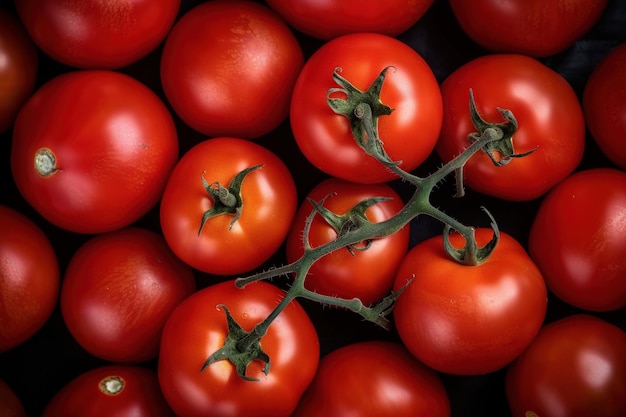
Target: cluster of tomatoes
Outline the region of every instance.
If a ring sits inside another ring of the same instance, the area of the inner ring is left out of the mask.
[[[171,0],[88,2],[61,0],[20,0],[0,10],[0,355],[0,412],[4,416],[292,416],[568,416],[623,417],[626,413],[626,41],[626,8],[617,0],[538,1],[440,0],[409,1]],[[367,308],[399,290],[387,331],[346,308],[328,307],[308,299],[292,301],[270,324],[256,345],[252,328],[269,317],[290,288],[292,276],[277,276],[238,288],[234,280],[290,263],[363,223],[391,222],[415,194],[415,187],[356,144],[355,133],[365,142],[379,135],[386,156],[404,171],[425,179],[445,166],[488,129],[512,133],[510,141],[491,142],[436,187],[422,207],[428,208],[398,231],[331,252],[312,263],[304,286],[325,301],[359,299]],[[499,241],[489,257],[476,265],[460,265],[444,249],[446,237],[457,251],[470,249],[458,233],[445,234],[441,219],[454,229],[474,225],[477,244],[487,246],[494,232],[480,207],[484,205],[499,227]],[[373,131],[351,122],[351,98],[373,102]],[[227,344],[227,357],[214,356]]]

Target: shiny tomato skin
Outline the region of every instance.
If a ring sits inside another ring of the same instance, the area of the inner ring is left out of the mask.
[[[222,137],[204,140],[187,151],[178,162],[169,179],[163,194],[160,209],[161,226],[165,239],[176,255],[189,265],[206,273],[222,275],[234,275],[247,272],[259,266],[277,251],[285,239],[297,208],[297,193],[295,183],[288,169],[279,157],[261,145],[244,139]],[[209,219],[199,231],[204,212],[213,206],[213,200],[203,186],[202,177],[209,183],[219,182],[223,187],[227,187],[234,176],[243,170],[260,164],[264,166],[249,173],[243,181],[241,189],[242,208],[240,218],[230,225],[235,215],[222,214]]]
[[[542,202],[532,224],[529,237],[529,253],[541,271],[551,292],[568,304],[590,311],[610,311],[626,307],[626,237],[626,172],[611,168],[597,168],[578,172],[567,178],[553,189]]]
[[[469,160],[464,169],[465,184],[470,188],[484,194],[512,201],[528,201],[538,198],[571,173],[577,167],[583,156],[586,133],[582,109],[574,90],[562,76],[540,62],[530,57],[513,54],[493,54],[479,57],[463,65],[448,76],[441,86],[444,105],[443,128],[435,149],[444,162],[449,161],[469,145],[468,134],[477,131],[472,123],[469,110],[469,90],[472,89],[478,112],[487,122],[500,123],[505,121],[497,108],[512,110],[519,126],[513,137],[513,145],[516,153],[523,153],[537,149],[527,156],[513,159],[505,166],[496,166],[485,152],[479,151]]]
[[[60,269],[57,256],[47,235],[31,220],[11,207],[0,205],[0,277],[0,353],[9,350],[23,343],[35,334],[47,321],[56,305],[60,282]]]
[[[159,380],[166,399],[179,417],[245,417],[262,416],[287,417],[293,412],[302,394],[313,378],[319,361],[319,341],[314,327],[304,310],[296,301],[292,301],[271,325],[260,341],[262,348],[270,358],[270,368],[267,376],[262,373],[264,364],[255,360],[248,366],[246,375],[259,381],[245,381],[238,376],[233,365],[227,359],[210,364],[203,372],[199,372],[208,357],[223,345],[227,332],[226,315],[221,305],[226,306],[236,321],[247,331],[251,331],[254,326],[267,317],[284,295],[283,291],[272,284],[262,281],[250,284],[242,289],[235,287],[234,282],[229,280],[201,289],[178,306],[168,319],[163,333],[158,365]]]
[[[76,251],[70,261],[64,276],[60,299],[61,312],[69,331],[82,347],[95,356],[115,363],[140,363],[157,357],[161,332],[165,321],[176,305],[196,290],[196,283],[192,269],[176,257],[159,234],[146,229],[132,227],[92,237]]]
[[[352,417],[412,417],[416,416],[449,417],[451,412],[449,398],[438,374],[418,361],[399,343],[384,341],[365,341],[347,345],[330,352],[321,359],[315,378],[303,396],[293,417],[319,417],[348,415]]]
[[[165,38],[176,18],[180,7],[180,0],[136,0],[114,1],[50,0],[19,0],[15,4],[19,15],[30,35],[41,50],[58,62],[77,68],[90,69],[118,69],[133,63],[152,52]]]
[[[173,109],[188,126],[207,136],[232,136],[250,139],[255,139],[273,130],[287,118],[291,93],[296,78],[304,62],[304,56],[298,41],[285,22],[269,8],[261,4],[245,0],[217,0],[199,4],[186,13],[177,21],[166,40],[161,59],[160,75],[165,94]]]
[[[299,1],[283,0],[267,0],[268,5],[284,18],[289,24],[299,31],[319,39],[328,40],[339,36],[353,33],[368,32],[379,33],[394,37],[409,29],[413,25],[425,14],[432,4],[433,0],[412,1],[408,0],[397,0],[381,2],[364,2],[357,0],[303,0]]]
[[[20,108],[34,90],[36,81],[39,61],[37,50],[34,44],[16,16],[0,8],[0,58],[3,62],[0,66],[0,89],[2,93],[0,97],[0,133],[7,131],[12,126]]]
[[[483,374],[499,370],[508,364],[528,346],[541,327],[547,310],[547,290],[541,274],[522,246],[509,235],[501,232],[500,240],[495,250],[487,260],[477,266],[465,266],[452,260],[443,249],[442,236],[435,236],[419,243],[411,249],[398,270],[394,288],[399,290],[411,277],[415,278],[398,298],[394,311],[394,322],[402,341],[417,359],[436,370],[450,374],[467,375]],[[479,227],[476,231],[477,240],[482,246],[491,238],[492,230]],[[451,242],[455,247],[462,248],[463,240],[459,234],[451,234]]]
[[[359,243],[352,253],[346,248],[328,254],[313,264],[306,279],[305,288],[326,295],[347,299],[358,298],[366,305],[372,305],[390,293],[397,268],[408,249],[411,229],[407,226],[391,236],[373,240],[366,250],[358,250],[365,247],[365,243]],[[402,210],[404,204],[401,197],[388,184],[358,184],[331,177],[321,182],[308,193],[307,197],[318,202],[327,196],[323,206],[336,214],[344,214],[365,199],[377,197],[391,198],[392,200],[380,202],[368,208],[365,214],[370,222],[377,223],[388,219]],[[314,208],[306,199],[299,208],[287,238],[286,248],[287,262],[294,262],[304,254],[303,235],[306,220]],[[335,231],[321,216],[316,215],[311,225],[308,239],[311,246],[316,247],[333,240],[338,236]]]
[[[506,375],[506,394],[513,417],[543,416],[566,417],[593,416],[598,417],[618,417],[626,415],[626,333],[618,327],[597,317],[585,314],[576,314],[548,324],[539,333],[533,343],[508,367]]]
[[[548,2],[541,0],[480,0],[476,1],[450,0],[450,6],[457,20],[467,35],[480,45],[493,52],[523,54],[539,58],[554,55],[565,50],[586,34],[599,19],[609,0],[559,0]]]
[[[326,101],[328,89],[338,87],[331,75],[336,68],[341,68],[341,75],[360,90],[366,90],[386,66],[394,66],[387,73],[380,97],[382,102],[394,109],[391,115],[381,116],[378,122],[379,135],[389,156],[395,161],[402,161],[400,166],[409,172],[424,161],[433,150],[441,128],[442,112],[441,96],[438,83],[428,63],[414,50],[407,45],[389,36],[372,33],[359,33],[341,36],[326,43],[315,52],[306,63],[296,82],[291,104],[290,120],[293,133],[299,147],[307,159],[315,166],[331,176],[358,183],[384,183],[397,177],[373,157],[368,156],[356,143],[351,130],[349,120],[343,115],[335,114]]]
[[[156,372],[150,369],[133,365],[107,365],[93,368],[77,376],[60,389],[45,407],[41,417],[176,417],[166,402],[160,389]]]
[[[11,156],[11,168],[17,188],[30,205],[49,221],[59,227],[77,233],[94,234],[115,230],[129,225],[147,213],[158,201],[168,176],[178,157],[178,141],[176,128],[172,117],[164,103],[149,88],[127,75],[118,72],[103,70],[85,70],[65,73],[47,82],[31,96],[18,115],[13,132],[13,144]],[[40,175],[34,164],[42,150],[52,151],[56,160],[55,170],[48,176]]]
[[[20,399],[9,385],[4,380],[0,379],[0,409],[3,413],[3,417],[27,417],[24,407]]]
[[[587,126],[594,140],[608,159],[621,169],[626,170],[626,74],[623,70],[626,66],[626,42],[622,42],[608,53],[595,68],[588,79],[583,92],[583,107]]]

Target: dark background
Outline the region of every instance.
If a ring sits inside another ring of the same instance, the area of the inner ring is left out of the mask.
[[[13,388],[24,404],[29,416],[38,416],[52,396],[68,381],[84,371],[107,363],[88,354],[69,335],[57,307],[47,323],[36,335],[22,345],[0,355],[0,376]],[[446,0],[436,0],[430,10],[414,27],[398,37],[419,52],[431,66],[439,82],[460,66],[478,56],[488,53],[470,40],[457,25]],[[562,53],[541,60],[566,78],[580,97],[587,78],[598,61],[612,48],[626,39],[626,0],[610,0],[607,9],[599,22],[584,38]],[[541,199],[522,203],[504,202],[469,190],[463,199],[452,199],[453,180],[440,187],[434,197],[435,202],[450,214],[469,224],[487,227],[487,221],[479,207],[486,206],[496,218],[501,229],[526,245],[530,226]],[[453,417],[486,416],[510,417],[504,394],[504,370],[483,376],[461,376],[441,375],[450,396]],[[42,218],[22,199],[11,178],[10,163],[11,132],[0,135],[0,203],[15,208],[33,219],[49,237],[57,253],[63,272],[73,253],[89,236],[74,234],[55,227]],[[342,345],[366,339],[400,340],[395,332],[387,332],[363,321],[353,313],[322,308],[312,303],[302,302],[317,327],[323,354]],[[301,198],[326,175],[318,171],[306,161],[295,144],[287,121],[274,131],[257,141],[278,154],[286,163],[294,175]],[[144,59],[119,71],[138,78],[163,98],[158,69],[161,47]],[[441,224],[421,216],[412,222],[412,245],[442,231]],[[40,54],[38,86],[55,76],[71,69]],[[613,165],[604,157],[588,135],[585,157],[578,169]],[[205,137],[186,126],[174,114],[181,142],[181,153]],[[580,311],[550,296],[546,322]],[[626,330],[626,310],[595,314]],[[324,42],[296,33],[307,57]],[[158,211],[156,207],[136,224],[159,231]],[[434,153],[415,173],[427,176],[440,162]],[[412,190],[398,180],[390,184],[405,198]],[[196,272],[199,288],[215,282],[215,278]],[[203,0],[182,0],[180,16]],[[263,268],[284,263],[282,250],[265,264]],[[142,365],[155,368],[156,360]],[[12,9],[11,4],[0,7]]]

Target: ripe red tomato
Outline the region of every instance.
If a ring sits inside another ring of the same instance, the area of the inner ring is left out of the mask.
[[[588,79],[583,92],[583,107],[588,129],[598,146],[608,159],[622,169],[626,170],[626,73],[624,69],[626,65],[626,42],[623,42],[608,53],[596,67]]]
[[[27,102],[20,112],[14,126],[11,165],[14,180],[23,197],[46,219],[57,226],[77,233],[100,233],[121,228],[137,220],[157,203],[167,178],[178,157],[177,131],[170,113],[158,96],[138,81],[121,73],[102,70],[86,70],[65,73],[44,84]]]
[[[4,380],[0,379],[0,410],[2,410],[2,417],[27,417],[25,410],[21,401],[13,390]]]
[[[166,402],[160,389],[156,372],[143,367],[127,365],[109,365],[91,369],[77,376],[69,382],[53,397],[44,410],[42,417],[176,417]]]
[[[431,6],[434,0],[397,0],[381,2],[365,2],[357,0],[296,0],[267,0],[266,2],[292,26],[297,30],[314,37],[326,40],[347,34],[365,32],[381,33],[390,36],[396,36],[407,30],[419,20]]]
[[[49,318],[56,304],[60,282],[59,262],[49,239],[38,226],[25,216],[9,207],[0,205],[0,276],[0,352],[6,351],[19,345],[34,335]]]
[[[365,306],[373,304],[389,294],[393,285],[396,271],[408,248],[411,229],[407,226],[396,233],[387,237],[357,244],[353,249],[341,249],[325,256],[312,265],[305,282],[305,288],[322,294],[346,299],[359,298]],[[367,208],[364,214],[370,222],[375,223],[387,220],[400,211],[404,205],[401,197],[388,184],[358,184],[331,177],[321,182],[308,193],[307,198],[318,202],[327,197],[322,206],[336,214],[343,215],[365,199],[383,197],[391,200],[379,202]],[[304,253],[303,236],[306,219],[312,213],[313,207],[309,201],[304,201],[300,207],[293,222],[287,239],[286,252],[288,262],[296,261]],[[338,235],[335,229],[318,214],[311,223],[308,241],[312,248],[334,240]],[[348,221],[344,226],[349,227]]]
[[[435,236],[419,243],[410,250],[399,269],[394,288],[398,289],[405,285],[410,278],[414,279],[397,300],[394,310],[394,321],[401,339],[417,359],[436,370],[452,374],[467,375],[483,374],[501,369],[512,361],[530,344],[542,325],[547,307],[547,290],[541,274],[522,246],[509,235],[501,232],[500,241],[489,258],[478,266],[464,266],[452,260],[444,250],[442,236]],[[476,239],[480,245],[488,243],[492,233],[491,229],[479,228],[476,232]],[[462,236],[456,233],[449,236],[454,247],[461,248],[464,242]]]
[[[290,416],[304,391],[314,377],[319,360],[319,343],[315,329],[304,310],[296,301],[292,301],[269,327],[267,332],[260,340],[261,346],[270,359],[270,367],[267,376],[263,371],[265,364],[260,361],[250,362],[245,375],[259,380],[255,381],[244,380],[239,376],[231,362],[227,360],[216,361],[201,371],[208,357],[222,347],[228,331],[224,305],[228,308],[234,319],[246,331],[251,331],[255,325],[266,318],[284,295],[284,291],[269,283],[260,280],[239,290],[231,280],[200,289],[176,308],[166,323],[163,333],[158,365],[159,380],[166,399],[178,415],[187,417],[284,416]]]
[[[511,110],[519,126],[513,136],[513,145],[515,153],[520,154],[535,150],[522,158],[511,159],[505,166],[496,166],[486,152],[478,152],[465,164],[464,175],[466,185],[475,191],[507,200],[526,201],[538,198],[571,173],[581,161],[584,149],[586,131],[581,106],[575,92],[565,79],[553,70],[536,60],[527,56],[510,54],[494,54],[477,58],[460,67],[447,77],[441,87],[444,106],[443,126],[436,150],[443,161],[448,162],[471,143],[467,135],[478,130],[473,125],[469,109],[469,90],[472,89],[478,113],[486,121],[492,123],[506,122],[498,108]]]
[[[544,327],[530,346],[511,365],[507,370],[506,379],[506,393],[510,407],[514,417],[544,416],[569,416],[620,417],[626,414],[626,333],[618,327],[599,318],[588,315],[578,314],[558,320]]]
[[[460,25],[467,35],[480,45],[493,52],[518,53],[536,57],[544,57],[556,54],[571,46],[586,34],[599,19],[609,0],[562,0],[547,2],[543,0],[509,0],[504,2],[499,0],[477,0],[471,2],[462,0],[448,0],[453,12]]]
[[[21,0],[14,3],[26,28],[36,43],[44,52],[55,60],[74,67],[97,69],[116,69],[133,63],[153,51],[164,39],[177,16],[181,0],[153,0],[97,1],[87,2],[79,0]]]
[[[293,417],[338,416],[365,417],[369,416],[386,417],[412,417],[416,416],[445,417],[451,416],[450,405],[447,393],[437,373],[416,360],[401,344],[383,341],[365,341],[344,346],[331,352],[322,358],[315,378],[303,396]]]
[[[564,180],[551,191],[542,202],[534,219],[529,236],[529,251],[545,279],[548,287],[553,293],[567,303],[586,310],[601,311],[617,310],[626,306],[626,236],[626,172],[608,167],[577,172]]]
[[[259,266],[278,250],[286,236],[297,208],[297,196],[295,184],[287,167],[275,154],[258,144],[242,139],[221,137],[205,140],[192,148],[182,157],[174,169],[163,193],[160,210],[161,227],[166,241],[176,255],[189,265],[201,271],[213,274],[234,275],[249,271]],[[261,165],[262,166],[249,172],[241,182],[239,192],[230,193],[231,197],[239,195],[232,212],[211,217],[203,224],[203,216],[212,209],[225,208],[223,204],[209,194],[203,181],[214,191],[219,183],[224,190],[228,188],[241,171]]]
[[[149,230],[137,228],[129,228],[93,237],[75,252],[68,265],[62,284],[60,302],[63,317],[69,331],[82,347],[94,356],[117,363],[139,363],[152,359],[157,356],[161,332],[165,321],[175,306],[196,290],[196,282],[191,268],[175,257],[161,236]]]
[[[441,128],[442,112],[441,96],[438,83],[429,65],[417,52],[405,44],[388,36],[371,33],[362,33],[342,36],[327,42],[312,55],[303,68],[295,85],[291,105],[290,118],[293,135],[306,158],[316,167],[330,175],[350,181],[361,183],[375,183],[384,182],[397,178],[395,174],[361,149],[356,143],[347,118],[334,112],[327,102],[327,91],[338,86],[333,79],[333,72],[341,67],[341,75],[358,89],[366,91],[385,67],[392,66],[387,72],[380,96],[382,102],[395,110],[389,115],[381,116],[378,120],[379,135],[390,158],[395,161],[402,161],[400,166],[407,171],[411,171],[424,161],[433,150]]]
[[[263,5],[243,0],[218,0],[199,4],[179,19],[166,39],[161,60],[161,80],[166,97],[175,111],[188,126],[208,136],[232,136],[250,139],[259,137],[271,131],[286,119],[293,85],[304,61],[303,53],[297,40],[286,23],[271,10]]]
[[[38,57],[37,50],[29,36],[16,17],[5,10],[0,9],[0,86],[2,93],[0,97],[0,133],[7,131],[11,127],[20,108],[34,90],[38,67]]]

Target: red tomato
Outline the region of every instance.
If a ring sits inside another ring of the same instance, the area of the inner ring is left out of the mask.
[[[62,285],[60,302],[62,314],[69,331],[82,347],[94,356],[118,363],[140,363],[157,357],[161,332],[165,321],[173,309],[197,288],[192,270],[172,253],[161,236],[151,231],[138,228],[129,228],[93,237],[75,252],[67,268]]]
[[[304,391],[314,377],[319,360],[319,344],[315,328],[303,309],[296,301],[292,301],[271,325],[260,341],[262,348],[270,358],[270,367],[267,376],[263,371],[265,364],[260,361],[250,362],[245,375],[259,380],[255,381],[244,380],[239,376],[231,362],[227,360],[218,361],[201,370],[208,357],[223,346],[228,330],[224,304],[244,331],[251,331],[255,325],[266,318],[284,295],[283,291],[271,284],[263,281],[250,284],[239,290],[232,281],[226,281],[198,291],[178,306],[167,321],[163,333],[158,365],[159,380],[166,399],[179,416],[191,417],[290,416]]]
[[[384,417],[412,417],[416,416],[445,417],[450,416],[450,405],[447,393],[437,373],[416,360],[402,345],[384,341],[366,341],[348,345],[331,352],[321,359],[315,378],[303,396],[293,417],[316,417],[338,416],[365,417],[371,416]]]
[[[450,74],[441,87],[444,105],[443,126],[436,150],[445,163],[449,161],[470,144],[469,134],[477,131],[472,122],[469,107],[469,90],[472,89],[478,113],[488,123],[506,122],[498,108],[511,110],[519,126],[513,136],[513,146],[516,153],[521,154],[534,150],[530,155],[513,159],[505,166],[496,166],[486,152],[478,152],[465,164],[464,175],[466,185],[475,191],[507,200],[526,201],[538,198],[571,173],[578,165],[582,158],[586,135],[583,113],[578,99],[572,87],[557,73],[537,60],[523,55],[497,54],[479,57],[467,63]]]
[[[565,302],[580,308],[595,311],[608,311],[626,307],[626,197],[626,173],[617,169],[601,168],[578,172],[567,178],[550,192],[542,202],[533,222],[529,238],[529,249],[531,256],[541,271],[550,290]]]
[[[193,267],[204,272],[223,275],[234,275],[249,271],[259,266],[278,250],[286,237],[297,207],[297,197],[295,184],[287,167],[275,154],[260,145],[243,139],[231,138],[215,138],[203,141],[192,148],[182,157],[174,169],[163,194],[160,211],[161,226],[165,239],[176,255]],[[211,196],[205,187],[203,180],[213,190],[218,189],[217,182],[226,190],[242,170],[259,166],[244,177],[239,192],[229,193],[237,198],[236,207],[232,207],[232,213],[217,215],[208,219],[202,226],[203,216],[212,209],[225,206]],[[240,214],[238,219],[236,209]]]
[[[38,226],[25,216],[9,207],[0,205],[0,276],[0,352],[6,351],[19,345],[34,335],[49,318],[56,304],[60,282],[59,262],[49,239]]]
[[[419,243],[410,250],[399,269],[395,284],[396,290],[405,285],[409,279],[415,278],[397,300],[394,310],[394,321],[401,339],[417,359],[436,370],[452,374],[471,375],[493,372],[506,366],[530,344],[542,325],[547,307],[547,291],[541,274],[521,245],[510,236],[501,232],[500,241],[489,258],[478,266],[464,266],[452,260],[443,248],[442,236],[435,236]],[[479,227],[476,231],[476,238],[479,244],[484,244],[491,238],[492,230]],[[455,247],[462,248],[464,241],[460,234],[451,234],[450,239]]]
[[[381,2],[377,1],[364,2],[357,0],[267,0],[266,2],[292,26],[297,30],[313,37],[326,40],[350,33],[369,32],[381,33],[390,36],[396,36],[407,30],[419,20],[431,6],[434,0],[397,0]]]
[[[37,49],[17,18],[5,10],[0,9],[0,89],[1,93],[0,98],[0,133],[7,131],[11,127],[20,108],[34,90],[38,67],[38,58]]]
[[[583,107],[588,129],[597,144],[608,159],[622,169],[626,170],[626,73],[624,69],[626,65],[626,42],[623,42],[606,55],[596,67],[588,79],[583,92]]]
[[[433,150],[441,128],[442,106],[438,82],[428,64],[417,52],[398,40],[384,35],[368,33],[341,36],[326,43],[313,54],[305,65],[295,85],[291,104],[290,119],[294,136],[302,152],[311,163],[326,173],[349,181],[361,183],[375,183],[384,182],[397,178],[395,174],[361,149],[356,143],[347,118],[334,112],[327,102],[327,91],[338,86],[333,79],[333,73],[337,67],[341,68],[341,76],[362,91],[366,91],[385,67],[392,66],[387,72],[380,96],[382,103],[394,109],[390,115],[381,116],[378,120],[379,135],[390,158],[395,161],[402,160],[400,166],[407,171],[411,171],[424,161]]]
[[[373,304],[389,294],[393,285],[396,271],[408,248],[411,229],[407,226],[391,236],[357,244],[353,249],[342,249],[325,256],[312,265],[305,283],[307,289],[326,295],[347,299],[358,298],[367,306]],[[364,214],[370,222],[376,223],[389,219],[403,208],[404,204],[400,196],[387,184],[357,184],[334,178],[329,178],[318,184],[306,197],[318,202],[327,197],[322,205],[335,214],[344,215],[363,200],[378,197],[390,198],[390,200],[379,202],[367,208]],[[314,209],[310,201],[304,201],[300,207],[292,224],[287,240],[286,252],[288,262],[294,262],[304,254],[303,235],[306,220]],[[311,223],[308,241],[312,248],[334,240],[338,235],[334,228],[318,214]],[[347,221],[344,226],[348,227],[351,223]]]
[[[119,229],[137,220],[157,203],[167,178],[178,157],[178,144],[176,128],[172,117],[164,103],[147,87],[129,76],[114,71],[87,70],[65,73],[44,84],[26,103],[19,114],[14,126],[11,166],[16,185],[26,200],[46,219],[61,228],[80,233],[98,233]]]
[[[626,334],[618,327],[596,317],[582,314],[567,317],[545,326],[527,350],[511,364],[506,373],[506,394],[514,417],[544,416],[565,417],[591,416],[596,417],[620,417],[626,414]]]
[[[556,54],[571,46],[586,34],[599,19],[609,0],[562,0],[547,2],[543,0],[480,0],[474,1],[448,0],[453,12],[460,25],[467,35],[480,45],[494,52],[518,53],[536,57],[544,57]]]
[[[0,410],[2,410],[2,417],[27,417],[26,413],[21,401],[16,394],[12,389],[4,380],[0,379]]]
[[[193,8],[178,20],[166,40],[161,59],[161,78],[164,91],[168,100],[181,119],[192,128],[208,136],[232,136],[250,139],[259,137],[271,131],[286,119],[293,85],[304,61],[303,53],[298,42],[286,23],[267,7],[250,1],[232,0],[219,0],[202,3]]]
[[[181,0],[136,0],[114,1],[50,0],[21,0],[15,2],[18,13],[26,28],[36,43],[47,55],[60,62],[74,67],[98,69],[116,69],[133,63],[153,51],[164,39],[177,16]]]
[[[76,377],[65,385],[52,399],[47,405],[41,417],[176,417],[165,400],[159,386],[157,374],[150,369],[128,365],[110,365],[92,369]]]

